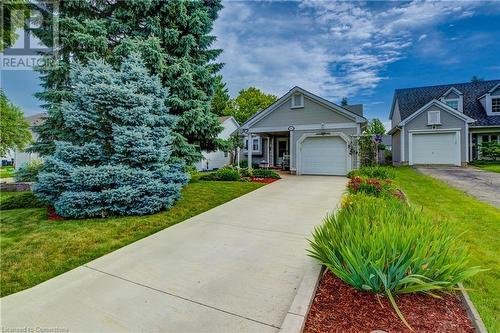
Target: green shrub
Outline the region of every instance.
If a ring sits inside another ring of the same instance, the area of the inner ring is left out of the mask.
[[[16,172],[15,177],[17,182],[36,182],[38,174],[41,170],[43,166],[43,162],[40,160],[33,160],[21,166]]]
[[[362,176],[371,178],[384,179],[394,179],[395,175],[393,168],[389,167],[375,166],[371,166],[373,167],[362,167],[362,168],[350,171],[347,175],[348,178],[352,178],[358,176]]]
[[[254,170],[253,171],[253,177],[264,178],[281,179],[280,175],[274,171],[273,170],[263,169],[256,169]]]
[[[240,175],[243,177],[252,177],[253,175],[253,171],[254,171],[253,169],[249,170],[248,168],[240,168]]]
[[[246,160],[241,160],[239,164],[240,168],[248,168],[248,161]],[[259,168],[259,167],[258,163],[252,163],[252,168],[255,169]],[[235,163],[234,162],[233,167],[236,167],[237,165],[237,163]]]
[[[469,268],[467,264],[469,257],[468,252],[446,224],[442,221],[433,221],[423,215],[420,211],[413,209],[397,200],[358,194],[343,202],[344,207],[336,214],[327,216],[323,225],[316,227],[312,235],[310,255],[320,261],[334,274],[348,284],[358,289],[386,295],[403,321],[408,325],[396,305],[394,295],[418,292],[430,293],[440,290],[449,290],[456,288],[456,284],[482,270],[476,267]]]
[[[230,168],[223,168],[211,173],[204,175],[200,177],[201,180],[222,181],[239,181],[240,179],[240,175],[238,171]]]
[[[2,199],[0,202],[0,210],[4,210],[26,208],[39,208],[46,207],[46,204],[38,200],[35,195],[31,192],[15,192],[10,195],[5,195],[5,193],[10,193],[5,191],[2,195]]]
[[[482,157],[485,158],[495,160],[495,161],[500,159],[500,143],[496,141],[491,141],[489,142],[484,142],[480,145],[480,149]]]

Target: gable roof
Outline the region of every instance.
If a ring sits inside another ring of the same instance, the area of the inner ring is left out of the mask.
[[[443,85],[401,89],[396,89],[393,101],[398,101],[399,110],[402,120],[406,119],[429,102],[435,99],[437,100],[451,88],[455,88],[463,94],[463,110],[465,115],[476,120],[471,126],[500,126],[500,115],[496,116],[488,116],[479,99],[483,95],[496,86],[500,84],[500,80],[484,81]],[[394,108],[393,104],[390,117],[392,120],[392,115]]]
[[[45,113],[39,113],[37,114],[25,117],[25,119],[30,125],[30,127],[38,126],[42,124],[47,116],[47,114]]]
[[[474,120],[463,113],[456,110],[452,108],[446,104],[436,99],[433,99],[428,103],[412,114],[411,115],[400,122],[400,125],[403,125],[409,122],[420,114],[428,109],[432,106],[436,106],[443,110],[448,112],[453,115],[469,123],[473,123],[475,121]]]
[[[350,118],[357,123],[363,123],[368,120],[364,117],[359,115],[343,107],[331,102],[304,89],[297,86],[295,86],[284,95],[277,100],[269,106],[253,115],[253,116],[240,126],[243,128],[247,128],[251,127],[254,123],[264,118],[265,117],[284,103],[295,93],[299,92],[310,99],[324,106],[340,113]]]

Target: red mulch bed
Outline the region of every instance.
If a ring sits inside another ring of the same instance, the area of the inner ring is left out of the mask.
[[[267,178],[253,177],[251,178],[251,182],[262,183],[268,184],[278,180],[280,179]]]
[[[47,210],[48,212],[48,220],[53,220],[57,221],[64,220],[64,217],[61,216],[57,214],[54,208],[54,207],[49,206]]]
[[[354,289],[328,271],[323,276],[318,287],[314,300],[305,324],[304,333],[353,332],[370,332],[374,330],[382,330],[388,332],[411,332],[402,322],[397,315],[388,300],[384,297]],[[458,296],[450,294],[441,294],[441,299],[422,294],[409,294],[399,296],[396,301],[405,318],[415,332],[474,332],[473,327]]]

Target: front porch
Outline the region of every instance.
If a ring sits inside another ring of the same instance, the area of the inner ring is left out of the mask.
[[[276,132],[247,133],[244,137],[244,149],[240,154],[240,156],[243,160],[252,161],[252,165],[258,165],[259,167],[272,168],[278,168],[284,170],[290,170],[291,136],[292,131],[279,131]]]

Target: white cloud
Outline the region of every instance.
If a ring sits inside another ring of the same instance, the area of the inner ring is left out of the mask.
[[[225,50],[220,60],[227,64],[222,72],[233,96],[241,89],[250,86],[255,86],[280,96],[293,86],[298,85],[330,99],[337,100],[344,96],[351,96],[370,93],[385,78],[384,71],[386,66],[401,59],[412,46],[415,38],[420,42],[428,40],[429,32],[437,25],[452,19],[473,15],[475,7],[480,6],[481,2],[430,2],[417,0],[407,3],[396,2],[371,5],[359,2],[341,2],[306,0],[298,4],[287,2],[227,2],[216,23],[214,34],[219,38],[216,46]]]

